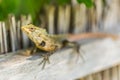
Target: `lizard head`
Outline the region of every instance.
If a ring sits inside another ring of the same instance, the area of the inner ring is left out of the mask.
[[[31,24],[23,26],[21,28],[24,33],[26,33],[29,38],[35,43],[36,47],[42,50],[47,51],[54,51],[57,47],[55,44],[55,40],[49,36],[45,29],[37,27]]]

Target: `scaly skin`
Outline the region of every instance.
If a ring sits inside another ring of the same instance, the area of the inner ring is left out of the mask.
[[[31,24],[30,24],[22,27],[21,26],[22,31],[26,33],[27,35],[34,43],[35,45],[37,46],[33,48],[31,51],[31,54],[36,52],[36,48],[37,47],[39,49],[44,51],[49,52],[47,54],[43,55],[44,59],[42,60],[40,64],[44,63],[43,64],[43,69],[47,60],[49,63],[49,56],[55,52],[57,50],[63,47],[65,45],[62,45],[62,41],[61,42],[60,37],[62,39],[61,36],[56,36],[56,37],[52,35],[49,35],[46,31],[46,30],[35,26]]]
[[[22,31],[24,31],[31,40],[35,43],[36,47],[42,50],[50,52],[48,51],[55,51],[55,50],[60,48],[61,47],[60,43],[61,44],[60,42],[51,37],[51,35],[47,34],[46,30],[41,28],[39,28],[31,24],[29,25],[27,25],[22,27]]]
[[[94,38],[102,38],[109,37],[113,39],[115,39],[119,38],[119,36],[110,34],[102,33],[89,33],[75,34],[70,34],[56,35],[51,35],[47,33],[45,29],[37,27],[31,24],[21,27],[22,31],[26,33],[29,38],[35,43],[36,47],[42,50],[50,52],[48,51],[54,51],[61,48],[63,46],[62,41],[65,40],[71,41],[75,41],[83,39]]]
[[[40,64],[43,63],[44,63],[43,65],[43,69],[47,60],[49,63],[49,56],[54,52],[59,49],[60,49],[65,46],[69,46],[74,48],[77,53],[79,53],[79,45],[74,42],[69,42],[68,40],[72,41],[76,41],[81,39],[94,38],[99,38],[112,37],[110,38],[115,39],[119,38],[119,36],[110,34],[98,33],[86,33],[73,35],[73,34],[56,35],[51,35],[47,33],[45,29],[37,27],[31,24],[27,25],[26,25],[22,27],[21,26],[22,31],[26,33],[28,37],[32,40],[38,49],[48,52],[48,54],[42,56],[44,57],[44,58]],[[36,50],[36,48],[35,48],[31,51],[33,54]]]

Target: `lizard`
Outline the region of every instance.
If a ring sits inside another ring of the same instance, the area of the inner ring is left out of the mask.
[[[83,39],[94,38],[102,38],[109,37],[113,39],[116,39],[120,37],[117,35],[102,33],[92,33],[88,32],[90,33],[74,34],[68,34],[56,35],[48,34],[46,30],[46,29],[38,27],[32,24],[27,24],[29,25],[22,26],[21,28],[24,33],[26,33],[26,34],[30,39],[31,40],[32,40],[35,45],[35,47],[31,50],[31,54],[35,53],[37,49],[43,50],[44,51],[48,53],[45,54],[41,56],[43,56],[43,60],[39,63],[42,64],[43,62],[43,65],[42,70],[45,66],[46,62],[50,63],[49,58],[53,53],[62,48],[66,46],[68,46],[73,47],[76,52],[79,53],[79,51],[80,45],[75,42],[75,41]],[[83,58],[82,55],[81,57]]]

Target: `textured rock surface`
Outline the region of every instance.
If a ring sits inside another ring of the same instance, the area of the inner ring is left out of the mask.
[[[38,65],[42,59],[39,55],[30,56],[26,56],[20,55],[18,53],[23,52],[21,51],[17,52],[6,55],[1,55],[0,58],[0,80],[49,80],[71,80],[85,76],[89,74],[97,72],[116,65],[120,63],[120,41],[114,41],[110,39],[103,39],[105,40],[101,40],[86,44],[81,46],[81,50],[80,51],[85,60],[83,61],[80,56],[77,59],[78,55],[73,53],[72,50],[73,49],[64,49],[57,52],[50,57],[50,61],[51,63],[46,65],[45,69],[41,70],[42,65]]]

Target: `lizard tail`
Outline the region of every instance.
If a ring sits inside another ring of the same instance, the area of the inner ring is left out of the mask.
[[[111,38],[115,40],[120,38],[120,36],[118,35],[113,34],[101,33],[84,33],[80,34],[68,34],[68,40],[71,41],[76,41],[84,39],[98,38],[108,38],[106,37]]]

